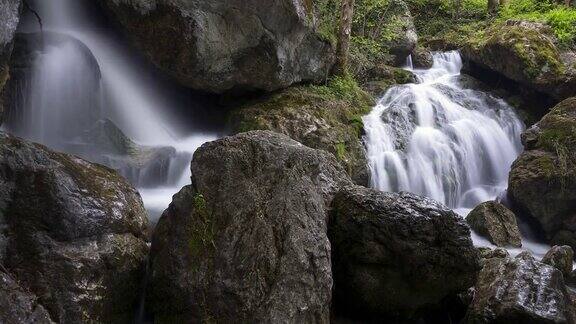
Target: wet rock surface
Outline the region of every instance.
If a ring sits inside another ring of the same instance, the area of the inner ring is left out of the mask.
[[[488,238],[493,243],[498,246],[508,246],[521,247],[521,236],[514,213],[501,204],[494,201],[489,201],[479,205],[472,210],[466,218],[466,220],[473,230],[479,234]]]
[[[576,247],[576,212],[576,139],[576,98],[570,98],[563,101],[555,107],[539,122],[523,134],[523,142],[525,150],[513,164],[509,177],[509,195],[519,208],[535,219],[542,228],[547,238],[557,245],[570,245],[572,249]]]
[[[43,324],[54,323],[50,318],[48,313],[43,306],[39,305],[35,296],[18,285],[18,283],[7,273],[0,271],[0,322],[5,323],[39,323]]]
[[[44,322],[50,319],[56,322],[121,322],[130,321],[139,298],[148,248],[145,239],[148,223],[140,196],[126,181],[110,169],[90,163],[75,157],[53,152],[42,146],[0,133],[0,263],[4,272],[2,284],[3,289],[9,289],[15,296],[8,316],[19,316]]]
[[[387,318],[398,320],[415,319],[427,310],[437,308],[446,297],[465,291],[473,285],[480,268],[479,254],[472,244],[469,230],[462,218],[435,201],[409,193],[385,193],[362,187],[354,186],[342,189],[333,200],[329,229],[329,235],[332,245],[335,300],[334,309],[338,312],[366,319]]]
[[[0,6],[0,94],[1,94],[4,86],[9,77],[9,68],[8,66],[12,52],[14,36],[19,20],[19,16],[22,5],[22,0],[4,0]],[[0,95],[0,125],[2,124],[3,118],[3,102]]]
[[[155,65],[184,85],[196,89],[215,93],[253,91],[258,90],[273,91],[301,81],[320,81],[325,79],[334,61],[334,47],[314,31],[314,17],[311,3],[307,1],[274,0],[263,5],[262,1],[228,0],[206,1],[200,0],[178,1],[161,0],[153,1],[101,0],[100,2],[114,20],[124,27],[129,37]]]
[[[474,298],[466,316],[465,323],[573,323],[575,318],[573,306],[566,288],[561,272],[555,268],[537,261],[530,254],[522,253],[515,258],[491,258],[486,261],[476,284]]]
[[[211,320],[218,322],[255,322],[328,323],[332,288],[332,274],[330,260],[330,246],[326,232],[327,208],[334,194],[342,185],[350,185],[351,181],[333,156],[326,152],[309,148],[285,136],[267,131],[252,131],[205,144],[195,154],[192,163],[192,185],[184,188],[178,193],[158,223],[153,239],[151,257],[151,274],[147,304],[157,321],[188,322]]]

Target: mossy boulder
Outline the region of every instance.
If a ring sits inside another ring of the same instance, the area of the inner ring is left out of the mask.
[[[400,68],[393,67],[385,65],[381,65],[371,71],[373,74],[367,79],[371,81],[366,81],[362,84],[362,88],[371,95],[376,98],[382,97],[391,86],[417,82],[416,76],[410,71]]]
[[[140,298],[142,281],[144,277],[148,248],[147,243],[148,221],[140,196],[125,180],[112,170],[83,160],[76,157],[54,152],[43,146],[0,133],[0,269],[17,283],[26,294],[14,301],[14,308],[23,307],[34,312],[41,307],[47,311],[51,320],[63,323],[96,322],[130,322]],[[4,281],[0,286],[13,284]]]
[[[561,100],[576,95],[576,74],[572,66],[565,64],[564,57],[557,45],[557,41],[551,29],[544,24],[520,21],[508,21],[503,24],[497,24],[487,29],[477,37],[470,40],[463,49],[462,53],[465,60],[471,65],[496,72],[501,75],[522,85],[546,94],[556,99]]]
[[[570,98],[563,101],[551,110],[542,120],[526,131],[522,138],[526,151],[514,162],[509,178],[509,195],[522,210],[537,220],[541,226],[548,239],[553,240],[555,244],[566,244],[576,248],[576,115],[576,98]]]
[[[365,154],[361,139],[363,132],[362,116],[368,113],[374,105],[373,99],[358,87],[354,81],[349,78],[335,78],[326,86],[301,86],[293,87],[277,93],[265,96],[242,106],[232,111],[229,117],[229,126],[233,134],[253,130],[270,130],[287,135],[296,140],[310,147],[327,151],[334,154],[357,183],[367,184],[369,176]]]
[[[147,292],[147,308],[154,313],[155,323],[231,323],[329,323],[332,282],[330,247],[326,231],[329,204],[341,186],[351,185],[351,181],[334,156],[326,152],[309,148],[283,135],[267,131],[251,131],[205,144],[195,152],[192,164],[192,185],[184,188],[178,193],[159,221],[152,241],[150,286]]]

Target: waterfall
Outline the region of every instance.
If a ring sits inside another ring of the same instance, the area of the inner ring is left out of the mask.
[[[525,126],[510,106],[504,101],[481,91],[471,89],[466,85],[475,81],[460,74],[462,63],[459,52],[435,53],[433,67],[428,70],[411,70],[417,77],[419,83],[396,86],[389,89],[370,114],[363,118],[366,133],[364,138],[371,175],[371,186],[384,191],[408,191],[432,198],[445,204],[460,213],[465,214],[481,202],[495,199],[507,186],[508,175],[511,165],[523,148],[519,138]]]
[[[13,73],[6,123],[2,127],[10,132],[60,151],[78,155],[93,162],[104,164],[117,170],[138,188],[153,223],[170,202],[172,195],[189,182],[192,153],[204,142],[216,139],[220,133],[200,131],[191,126],[189,120],[177,114],[189,113],[194,103],[173,98],[172,84],[166,86],[153,69],[136,58],[131,50],[122,43],[104,20],[93,17],[99,8],[90,0],[33,0],[29,3],[37,10],[42,18],[44,32],[39,34],[39,27],[35,17],[24,19],[19,29],[24,55],[14,55],[23,58]]]

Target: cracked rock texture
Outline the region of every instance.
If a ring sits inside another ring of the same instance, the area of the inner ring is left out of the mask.
[[[158,322],[202,322],[206,321],[252,323],[329,323],[332,284],[330,245],[326,232],[327,207],[336,191],[342,186],[351,184],[351,180],[333,156],[326,152],[309,148],[283,135],[267,131],[252,131],[205,144],[195,154],[192,163],[192,185],[185,187],[177,194],[159,222],[152,242],[150,283],[147,304]]]

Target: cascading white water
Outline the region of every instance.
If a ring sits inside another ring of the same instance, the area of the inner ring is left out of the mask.
[[[458,52],[435,53],[433,67],[428,70],[411,70],[421,82],[393,87],[384,96],[370,114],[363,118],[366,132],[365,140],[371,175],[371,186],[384,191],[409,191],[435,199],[462,213],[480,203],[494,198],[507,187],[507,177],[511,165],[521,150],[520,135],[524,128],[523,124],[510,106],[503,101],[481,92],[465,88],[460,73],[462,63]]]
[[[520,138],[524,125],[512,108],[504,101],[481,91],[470,89],[467,85],[477,82],[461,73],[462,61],[458,52],[435,53],[433,67],[427,70],[412,69],[410,62],[407,68],[417,76],[418,83],[395,86],[388,90],[371,113],[363,118],[366,135],[364,139],[371,173],[371,186],[384,191],[408,191],[432,198],[445,204],[464,216],[473,208],[482,202],[495,199],[505,191],[511,165],[522,150]],[[523,237],[523,248],[541,257],[548,250],[548,246],[532,241],[530,237]],[[486,239],[472,233],[475,244],[481,246],[492,246]],[[522,249],[508,249],[513,254],[519,253]]]
[[[136,59],[97,21],[92,19],[89,7],[95,5],[85,0],[34,0],[29,3],[38,11],[42,19],[44,33],[38,35],[41,49],[23,82],[19,87],[16,106],[3,127],[21,136],[62,151],[80,155],[95,162],[106,164],[118,170],[138,187],[153,222],[170,203],[172,195],[190,180],[189,164],[193,153],[202,143],[218,138],[218,134],[197,132],[170,114],[174,111],[172,98],[160,90],[154,77],[144,72]],[[38,23],[32,18],[20,28],[19,32],[39,32]],[[133,151],[134,145],[138,145],[139,155],[129,157],[124,151]]]

